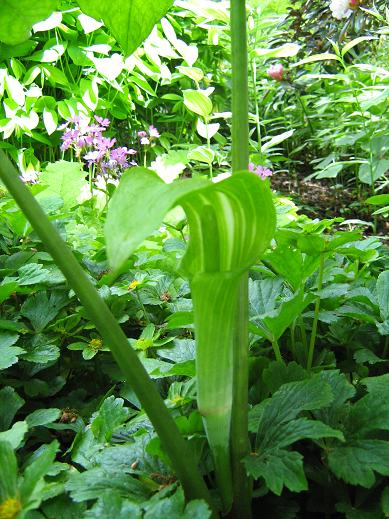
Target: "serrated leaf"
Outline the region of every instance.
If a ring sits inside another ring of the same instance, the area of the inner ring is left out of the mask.
[[[308,485],[303,468],[303,458],[300,453],[292,451],[281,450],[279,451],[275,450],[274,452],[268,453],[264,456],[251,455],[243,459],[248,475],[256,479],[263,477],[269,489],[277,495],[281,495],[284,486],[295,492],[299,492],[308,489]]]
[[[271,362],[271,363],[263,372],[263,380],[270,392],[273,393],[277,391],[282,385],[286,383],[304,380],[307,376],[307,373],[302,366],[293,361],[287,364],[279,361]]]
[[[85,519],[100,519],[104,517],[113,517],[116,519],[141,519],[143,515],[139,506],[127,500],[123,499],[119,493],[113,492],[106,492],[101,496],[97,502],[91,509],[86,511],[83,517]]]
[[[120,45],[125,55],[129,55],[133,53],[147,37],[156,23],[162,18],[173,4],[173,0],[159,0],[157,3],[152,0],[131,0],[131,2],[124,0],[117,0],[114,5],[110,0],[77,0],[83,12],[96,20],[102,20],[109,29]]]
[[[38,334],[33,336],[30,340],[26,340],[24,344],[25,353],[23,353],[23,359],[31,362],[45,364],[56,360],[60,355],[60,351],[58,347],[54,342],[54,338],[46,336],[42,334]]]
[[[285,384],[270,398],[253,407],[249,414],[249,431],[256,432],[259,438],[266,437],[271,437],[271,428],[277,428],[280,424],[296,418],[299,413],[304,410],[312,410],[319,409],[329,404],[333,398],[332,392],[329,385],[317,377],[309,379]]]
[[[32,26],[36,23],[47,18],[55,9],[57,4],[56,0],[42,0],[38,3],[27,0],[7,0],[0,3],[0,40],[9,45],[15,45],[23,42],[29,38]]]
[[[5,333],[0,333],[0,370],[5,369],[9,367],[18,362],[18,356],[24,353],[24,349],[14,345],[17,341],[19,337],[19,334]]]
[[[23,304],[21,310],[21,315],[28,318],[36,331],[39,332],[43,330],[46,326],[49,323],[56,317],[61,309],[67,304],[68,298],[62,292],[50,292],[48,297],[47,292],[42,291],[30,296]]]
[[[364,378],[360,382],[367,387],[368,392],[379,392],[384,391],[386,394],[389,390],[389,373],[379,376]]]
[[[355,440],[345,445],[341,445],[334,447],[329,451],[328,458],[329,466],[336,476],[353,485],[360,485],[369,489],[374,484],[375,480],[374,471],[384,476],[389,476],[389,442],[384,440],[372,439],[363,439],[361,440]]]
[[[74,501],[80,502],[101,497],[102,492],[118,493],[123,499],[130,495],[133,503],[141,503],[149,498],[150,492],[141,482],[127,474],[116,471],[107,471],[102,468],[96,467],[82,473],[70,474],[69,480],[66,484],[66,489],[70,494]]]
[[[98,412],[91,423],[91,429],[95,437],[101,442],[109,441],[115,429],[116,428],[127,420],[130,414],[128,409],[123,407],[124,402],[123,399],[111,396],[105,399]]]
[[[349,414],[347,422],[347,428],[349,435],[353,438],[360,438],[365,436],[367,432],[378,430],[389,430],[389,388],[382,387],[377,391],[373,391],[369,393],[352,405]]]

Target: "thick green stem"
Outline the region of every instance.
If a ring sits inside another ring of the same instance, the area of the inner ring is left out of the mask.
[[[272,346],[275,356],[275,357],[278,362],[282,362],[282,357],[279,346],[278,342],[276,339],[272,342]]]
[[[244,275],[241,284],[236,315],[233,351],[233,401],[231,421],[231,463],[233,470],[233,505],[231,517],[250,519],[251,515],[250,492],[250,483],[243,466],[242,459],[249,453],[248,430],[248,276]],[[249,160],[248,96],[247,34],[245,0],[231,0],[230,16],[231,30],[232,98],[232,173],[247,169]]]
[[[312,366],[315,344],[317,331],[318,319],[320,307],[320,293],[316,300],[314,314],[314,318],[312,326],[312,330],[310,340],[308,355],[307,366],[307,370],[310,370]],[[318,276],[317,290],[320,292],[322,285],[323,281],[324,265],[324,254],[322,253],[320,257],[320,264]]]
[[[171,416],[155,386],[134,351],[130,346],[126,337],[115,318],[99,295],[70,250],[60,237],[40,206],[27,188],[18,177],[18,173],[4,153],[0,150],[0,177],[26,216],[58,266],[77,295],[104,340],[109,346],[113,356],[126,378],[133,388],[143,407],[153,424],[170,459],[177,476],[182,483],[187,499],[204,499],[211,505],[211,498],[187,443],[180,434]]]

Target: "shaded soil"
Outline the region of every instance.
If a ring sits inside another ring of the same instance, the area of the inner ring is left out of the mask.
[[[275,174],[271,180],[272,188],[276,190],[280,193],[291,198],[300,208],[300,212],[305,214],[311,218],[330,218],[341,217],[347,220],[357,220],[366,222],[364,229],[364,233],[368,235],[373,233],[373,226],[368,224],[373,222],[374,218],[370,213],[379,208],[375,205],[373,209],[362,201],[371,195],[366,193],[361,196],[356,193],[354,188],[350,188],[338,185],[334,185],[331,181],[325,180],[315,180],[313,181],[301,179],[298,182],[287,173],[281,172]],[[379,216],[377,218],[377,234],[384,237],[388,237],[389,225],[389,220]]]

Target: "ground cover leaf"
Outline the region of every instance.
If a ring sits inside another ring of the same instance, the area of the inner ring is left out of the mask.
[[[14,417],[19,409],[23,406],[25,402],[16,392],[13,387],[7,386],[0,390],[0,431],[6,430],[11,424]]]

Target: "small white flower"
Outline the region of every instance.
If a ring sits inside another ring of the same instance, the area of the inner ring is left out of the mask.
[[[350,6],[349,1],[350,0],[331,0],[330,7],[330,9],[334,18],[340,20],[344,18],[348,18],[352,12],[349,7]]]

